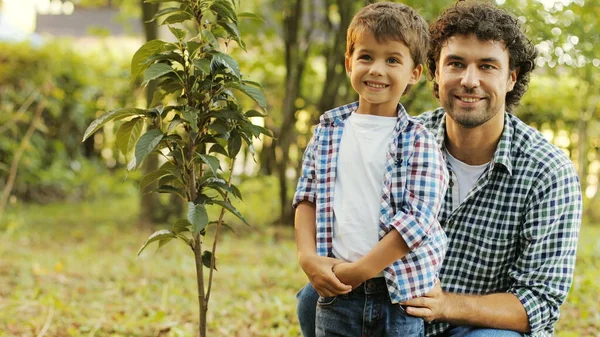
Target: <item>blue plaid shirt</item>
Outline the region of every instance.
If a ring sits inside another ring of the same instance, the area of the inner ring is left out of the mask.
[[[379,224],[379,240],[392,230],[397,230],[411,250],[406,256],[390,265],[383,271],[392,303],[397,303],[426,294],[434,285],[446,250],[446,237],[437,219],[443,197],[447,187],[448,175],[441,152],[434,137],[419,123],[410,117],[399,103],[397,122],[394,129],[387,154],[384,173]],[[317,253],[321,256],[332,256],[332,245],[334,220],[333,205],[334,185],[336,178],[338,153],[345,120],[359,107],[357,102],[328,111],[323,114],[311,140],[304,153],[301,173],[294,198],[294,206],[303,201],[313,202],[316,207],[316,243]]]
[[[503,132],[492,161],[463,202],[458,201],[457,191],[453,189],[454,174],[449,166],[451,182],[438,218],[448,237],[448,250],[440,274],[442,288],[446,291],[455,293],[482,294],[509,292],[515,295],[522,303],[528,316],[532,337],[551,336],[559,316],[559,307],[565,300],[573,279],[578,236],[581,223],[582,201],[579,179],[569,158],[559,149],[547,141],[541,133],[525,124],[513,115],[506,113]],[[445,111],[440,109],[420,115],[418,119],[435,134],[440,147],[444,146],[445,128]],[[448,324],[441,322],[427,325],[427,336],[435,336],[448,328]]]

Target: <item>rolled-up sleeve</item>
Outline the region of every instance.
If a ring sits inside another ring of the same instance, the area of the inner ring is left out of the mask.
[[[532,336],[556,323],[559,317],[559,307],[565,300],[572,283],[575,264],[578,236],[581,224],[582,200],[579,180],[571,163],[547,173],[544,177],[539,178],[530,200],[523,228],[523,239],[526,243],[517,261],[508,274],[515,281],[509,292],[513,294],[521,301],[527,313]]]
[[[411,157],[402,161],[402,165],[406,165],[406,182],[403,200],[398,211],[391,220],[391,224],[401,235],[410,250],[418,248],[427,237],[433,225],[438,223],[437,216],[444,198],[448,184],[448,172],[442,155],[439,146],[432,135],[423,130],[423,132],[418,133],[414,145],[414,150]],[[406,144],[399,144],[405,147]]]
[[[317,183],[316,178],[315,160],[317,143],[318,136],[321,128],[317,126],[310,141],[309,142],[303,154],[301,174],[299,178],[293,200],[293,207],[295,208],[301,201],[307,201],[315,203],[316,199],[316,187]]]

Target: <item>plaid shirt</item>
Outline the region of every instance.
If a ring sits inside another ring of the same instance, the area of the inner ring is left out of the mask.
[[[541,134],[507,112],[503,132],[493,159],[479,180],[460,205],[457,194],[452,188],[455,179],[449,166],[451,179],[443,207],[438,218],[448,237],[449,246],[440,274],[442,288],[446,291],[456,293],[483,294],[510,292],[520,300],[527,313],[532,336],[548,336],[553,334],[555,324],[559,317],[559,306],[564,302],[572,282],[581,216],[582,199],[578,177],[570,160],[562,151],[548,142]],[[445,131],[445,114],[442,108],[417,117],[436,135],[439,144],[443,148]],[[427,336],[436,335],[448,328],[447,323],[436,323],[427,326]]]
[[[380,239],[392,230],[397,230],[411,250],[406,256],[390,265],[383,271],[392,303],[398,303],[427,293],[434,286],[446,248],[446,237],[436,217],[440,209],[442,200],[447,187],[448,175],[443,161],[443,157],[434,137],[421,125],[408,116],[401,104],[398,104],[398,117],[387,154],[384,172],[378,235]],[[316,207],[316,243],[317,253],[321,256],[332,256],[332,246],[334,219],[333,204],[334,185],[336,178],[338,152],[346,118],[357,109],[359,103],[355,102],[329,111],[323,114],[311,140],[304,153],[302,169],[294,199],[294,206],[304,200],[314,203]]]

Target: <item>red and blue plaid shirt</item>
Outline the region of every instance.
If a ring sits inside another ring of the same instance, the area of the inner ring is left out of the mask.
[[[390,265],[383,271],[392,303],[397,303],[426,294],[435,284],[446,250],[446,237],[437,219],[438,213],[446,191],[449,178],[444,159],[434,136],[407,114],[403,106],[398,104],[398,117],[386,157],[382,191],[379,224],[379,240],[392,230],[397,230],[411,250],[406,256]],[[314,203],[316,207],[316,243],[317,253],[321,256],[333,256],[332,249],[334,218],[333,206],[334,186],[336,178],[338,154],[345,121],[359,106],[356,102],[326,112],[321,117],[313,136],[304,153],[301,173],[294,198],[294,206],[303,201]]]

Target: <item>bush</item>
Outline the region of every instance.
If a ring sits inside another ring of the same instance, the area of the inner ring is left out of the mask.
[[[132,103],[134,96],[129,82],[128,61],[105,53],[86,55],[74,49],[69,41],[55,41],[38,48],[25,44],[0,44],[0,141],[0,189],[4,187],[13,157],[37,109],[42,109],[42,113],[29,144],[21,159],[13,193],[16,197],[25,201],[45,202],[70,196],[88,195],[92,192],[89,188],[96,176],[106,173],[106,164],[113,168],[119,163],[114,142],[101,142],[91,139],[82,145],[81,139],[87,125],[98,115],[107,110]],[[96,174],[80,176],[82,168]],[[107,136],[101,133],[97,136],[102,138]]]

